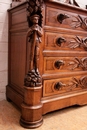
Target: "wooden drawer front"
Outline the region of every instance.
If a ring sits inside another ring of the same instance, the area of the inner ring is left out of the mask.
[[[76,50],[74,51],[80,50],[87,51],[87,34],[86,34],[79,36],[77,35],[79,34],[73,35],[69,35],[67,32],[66,34],[64,33],[65,34],[58,32],[59,33],[54,33],[46,32],[45,35],[45,49],[56,50]]]
[[[61,72],[65,72],[80,71],[87,71],[87,57],[77,57],[79,58],[75,57],[44,57],[44,73],[50,73]]]
[[[63,28],[73,29],[82,30],[87,30],[87,28],[85,23],[87,22],[86,19],[87,21],[86,13],[81,15],[78,14],[78,12],[73,13],[75,12],[73,11],[74,12],[70,12],[68,9],[68,7],[66,11],[62,10],[57,7],[58,8],[53,8],[47,7],[46,10],[46,25],[58,27]]]
[[[87,89],[87,75],[85,76],[77,76],[73,77],[63,78],[51,80],[44,80],[43,95],[44,96],[54,95],[58,94],[62,94],[71,92],[75,92],[80,90],[84,90]]]

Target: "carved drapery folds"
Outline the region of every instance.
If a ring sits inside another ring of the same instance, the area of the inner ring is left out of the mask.
[[[27,32],[27,36],[26,40],[27,38],[26,42],[28,45],[30,49],[28,50],[30,50],[29,61],[29,69],[28,73],[25,77],[24,81],[24,85],[28,87],[29,86],[31,87],[40,86],[42,82],[41,77],[39,73],[38,66],[39,68],[39,50],[41,42],[41,38],[43,34],[42,25],[42,17],[43,1],[41,0],[26,0],[28,1],[27,10],[27,17],[29,28]]]

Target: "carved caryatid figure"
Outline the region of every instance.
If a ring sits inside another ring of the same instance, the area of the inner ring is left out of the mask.
[[[41,37],[43,33],[42,29],[39,25],[38,23],[39,21],[40,16],[36,14],[35,14],[30,17],[30,21],[32,22],[32,26],[30,27],[29,28],[27,32],[27,45],[28,43],[30,50],[29,48],[30,52],[29,59],[29,64],[28,62],[29,66],[29,71],[25,78],[25,86],[34,86],[32,87],[40,85],[41,81],[41,78],[38,70],[39,64],[39,46],[41,42]]]

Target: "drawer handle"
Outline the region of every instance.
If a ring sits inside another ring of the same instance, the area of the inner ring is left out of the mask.
[[[63,20],[67,18],[68,18],[70,17],[66,14],[59,14],[57,17],[58,22],[61,24],[62,24]]]
[[[58,90],[63,89],[61,88],[66,86],[66,84],[61,83],[63,82],[58,82],[54,85],[54,89],[58,91]]]
[[[58,37],[60,38],[57,38],[56,43],[60,48],[61,46],[61,44],[66,42],[66,39],[62,37]]]
[[[58,60],[57,62],[56,60],[54,64],[57,69],[61,69],[59,68],[65,64],[63,60]]]

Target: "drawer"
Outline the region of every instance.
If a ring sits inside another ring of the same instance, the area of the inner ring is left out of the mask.
[[[87,90],[87,75],[83,76],[78,76],[72,77],[62,78],[50,80],[44,80],[43,85],[44,83],[43,92],[43,96],[48,96],[55,95],[58,94],[56,95],[60,94],[64,94],[69,93],[67,94],[74,92],[72,93],[80,91]]]
[[[64,28],[76,30],[76,29],[79,30],[84,30],[82,31],[86,30],[87,32],[87,28],[86,26],[87,22],[87,18],[86,13],[81,14],[79,15],[78,11],[74,12],[73,10],[69,11],[67,7],[67,9],[62,9],[57,6],[58,7],[53,8],[49,7],[46,7],[46,25],[52,26],[55,27]]]
[[[49,73],[64,72],[71,72],[74,71],[72,72],[77,71],[87,71],[87,57],[44,57],[44,73]]]
[[[70,50],[79,51],[77,50],[87,51],[87,34],[78,35],[78,34],[75,35],[71,34],[70,36],[69,32],[67,33],[68,32],[64,33],[58,32],[57,33],[45,32],[45,49],[56,50]]]

